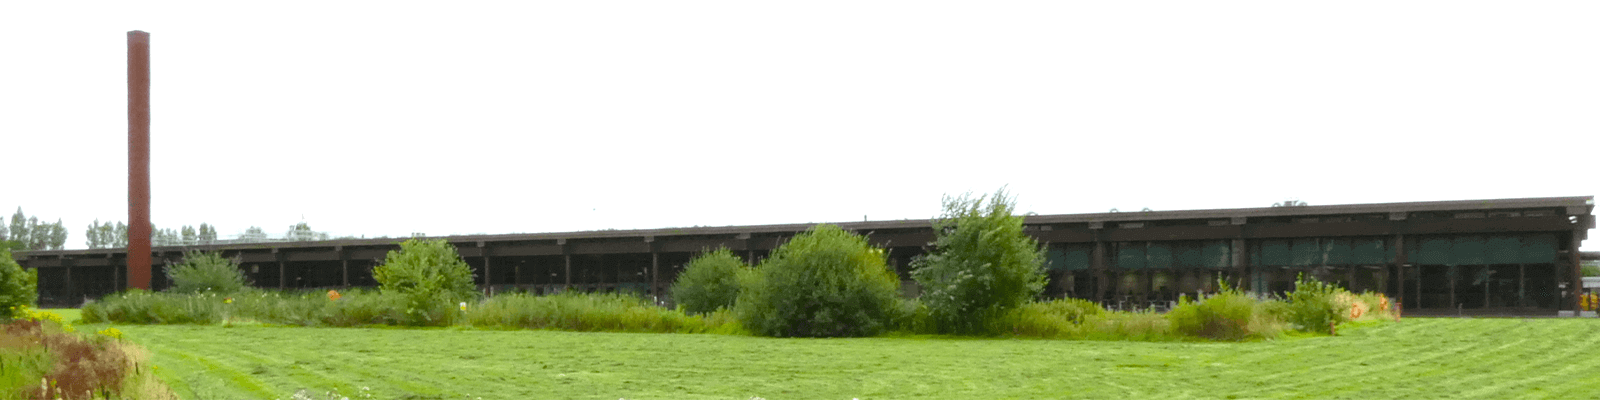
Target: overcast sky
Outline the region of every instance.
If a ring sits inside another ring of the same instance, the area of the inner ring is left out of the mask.
[[[1600,102],[1600,2],[1586,1],[1107,2],[767,1],[361,2],[115,2],[7,2],[0,6],[0,146],[6,167],[0,191],[0,218],[17,209],[69,227],[68,248],[86,248],[82,232],[93,219],[126,221],[126,31],[145,30],[152,37],[152,220],[161,228],[212,223],[228,238],[255,224],[276,235],[300,220],[337,236],[535,232],[928,218],[939,213],[941,195],[1009,187],[1022,210],[1044,214],[1257,207],[1293,198],[1313,205],[1595,195]]]

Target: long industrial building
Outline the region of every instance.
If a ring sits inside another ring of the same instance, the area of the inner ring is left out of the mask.
[[[1047,248],[1048,296],[1084,298],[1126,308],[1171,302],[1181,295],[1215,290],[1219,280],[1250,291],[1277,293],[1292,289],[1296,275],[1305,274],[1355,290],[1383,292],[1401,302],[1407,312],[1542,315],[1576,309],[1581,243],[1595,226],[1593,196],[1367,204],[1026,216],[1024,229]],[[660,298],[692,255],[724,246],[756,262],[792,236],[816,224],[796,224],[441,237],[456,245],[486,292],[629,291]],[[239,261],[254,286],[286,289],[374,286],[371,272],[402,239],[362,239],[155,248],[155,289],[166,287],[165,266],[178,262],[185,250],[217,251]],[[15,256],[24,267],[39,270],[42,305],[75,305],[126,287],[126,249],[17,252]],[[903,278],[909,296],[918,292],[908,273],[911,260],[929,250],[934,237],[929,219],[836,223],[843,228],[867,235],[872,243],[888,249],[889,262]]]

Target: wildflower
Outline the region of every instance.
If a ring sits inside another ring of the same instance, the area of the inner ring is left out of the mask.
[[[466,311],[467,304],[465,303],[467,302],[460,302],[459,305],[460,310],[462,311]]]
[[[224,301],[225,304],[230,304],[233,302],[233,298],[231,297],[227,297]]]
[[[334,301],[338,300],[342,297],[340,293],[339,293],[335,290],[329,290],[327,296],[330,301]]]

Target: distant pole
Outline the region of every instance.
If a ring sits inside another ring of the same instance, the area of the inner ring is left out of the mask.
[[[152,253],[150,211],[149,148],[150,109],[149,33],[141,31],[128,31],[127,36],[128,90],[128,139],[129,163],[128,167],[129,215],[127,261],[128,288],[150,289],[152,274]]]

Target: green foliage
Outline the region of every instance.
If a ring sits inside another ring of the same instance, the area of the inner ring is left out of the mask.
[[[1295,290],[1288,294],[1287,322],[1295,329],[1308,332],[1331,333],[1331,325],[1348,321],[1351,307],[1348,292],[1332,284],[1323,282],[1302,275],[1297,278]]]
[[[1271,311],[1271,307],[1238,290],[1229,288],[1223,283],[1223,289],[1218,293],[1196,301],[1190,301],[1185,297],[1180,299],[1179,305],[1169,312],[1167,316],[1175,332],[1185,335],[1216,340],[1236,341],[1255,338],[1275,338],[1283,331],[1283,325]]]
[[[934,251],[914,261],[912,275],[924,290],[923,300],[931,310],[934,323],[940,332],[963,334],[996,333],[994,320],[1031,300],[1041,292],[1046,282],[1046,276],[1042,269],[1043,251],[1033,238],[1023,233],[1023,218],[1014,214],[1014,200],[1007,197],[1002,188],[991,197],[981,196],[974,199],[968,195],[944,199],[944,215],[933,223],[937,237]]]
[[[1020,336],[1046,338],[1069,338],[1080,337],[1087,332],[1086,321],[1103,319],[1107,312],[1098,303],[1082,299],[1068,298],[1042,302],[1031,302],[1009,311],[1001,318],[997,320],[997,326],[991,330],[1007,332]]]
[[[38,279],[36,270],[25,270],[15,261],[9,248],[0,248],[0,320],[13,318],[17,310],[34,305],[38,297],[37,285]]]
[[[1600,276],[1600,263],[1586,263],[1581,265],[1581,275],[1585,277],[1591,277]]]
[[[735,309],[740,322],[754,333],[779,337],[814,337],[869,336],[885,330],[900,308],[898,300],[899,281],[891,270],[887,268],[883,251],[868,244],[865,238],[824,223],[798,235],[778,248],[758,267],[739,297]]]
[[[690,261],[670,289],[673,301],[690,314],[702,314],[725,308],[732,309],[740,290],[742,275],[749,273],[750,269],[730,249],[722,248],[715,251],[704,253]]]
[[[185,253],[183,261],[168,268],[167,274],[172,283],[170,291],[182,293],[214,292],[221,294],[230,294],[241,291],[246,285],[246,279],[236,260],[225,259],[218,252],[208,252],[192,251]]]
[[[385,263],[373,269],[373,275],[383,292],[401,295],[407,298],[407,313],[410,317],[410,325],[447,325],[448,321],[438,319],[451,315],[447,312],[440,313],[459,302],[475,299],[477,294],[471,269],[461,258],[455,248],[443,239],[433,240],[411,239],[401,243],[401,250],[388,252]]]
[[[464,319],[469,324],[476,327],[491,327],[588,331],[680,333],[692,333],[730,329],[725,326],[734,322],[726,316],[727,311],[707,313],[707,317],[698,317],[652,305],[638,297],[620,294],[563,294],[551,296],[534,296],[522,294],[498,295],[481,303],[467,308]],[[712,315],[718,316],[716,324],[707,324]]]

